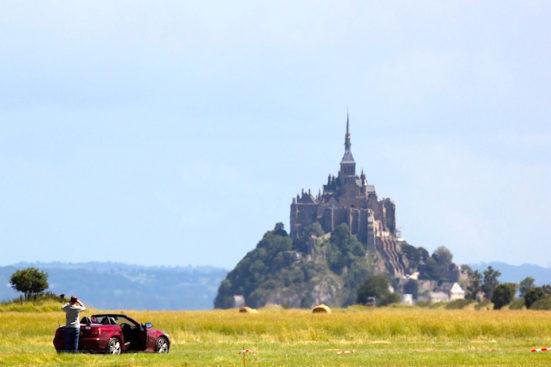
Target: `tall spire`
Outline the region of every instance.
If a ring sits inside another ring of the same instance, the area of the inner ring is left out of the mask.
[[[347,121],[346,125],[345,142],[345,150],[344,155],[341,162],[354,162],[354,159],[351,152],[351,143],[349,125],[349,118],[348,109],[347,111]]]
[[[351,146],[350,136],[349,123],[349,117],[348,108],[347,111],[347,121],[346,125],[345,144],[345,151],[349,151]]]

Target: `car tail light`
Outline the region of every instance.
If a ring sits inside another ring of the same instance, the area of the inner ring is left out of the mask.
[[[98,329],[93,329],[91,332],[92,335],[101,335],[101,328],[96,328]]]

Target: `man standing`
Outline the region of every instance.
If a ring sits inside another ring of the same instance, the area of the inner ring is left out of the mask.
[[[66,314],[66,321],[64,337],[65,337],[64,351],[74,353],[78,352],[79,335],[80,329],[79,316],[80,312],[85,310],[86,308],[82,302],[78,300],[76,296],[72,296],[69,302],[62,307],[62,309]]]

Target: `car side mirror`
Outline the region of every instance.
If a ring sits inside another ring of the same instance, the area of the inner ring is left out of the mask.
[[[148,322],[146,323],[145,324],[146,329],[147,328],[151,328],[152,327],[152,323]]]

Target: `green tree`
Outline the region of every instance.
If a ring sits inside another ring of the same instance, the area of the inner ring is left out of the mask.
[[[48,274],[39,270],[39,269],[33,267],[29,267],[29,268],[18,270],[11,275],[10,282],[11,286],[18,291],[22,292],[24,295],[26,300],[28,300],[33,296],[43,291],[48,288]]]
[[[420,277],[421,279],[432,280],[439,280],[440,278],[440,270],[436,261],[433,257],[428,257],[423,266],[420,267]]]
[[[358,241],[356,236],[351,234],[348,225],[343,223],[336,227],[331,236],[327,252],[327,261],[331,270],[337,274],[341,275],[345,267],[349,267],[359,258],[363,258],[366,253],[364,246]]]
[[[343,269],[346,264],[346,260],[339,248],[335,243],[329,242],[328,247],[327,254],[326,256],[328,265],[331,270],[337,274],[341,274]]]
[[[369,278],[358,288],[357,295],[357,303],[363,304],[367,303],[369,297],[375,297],[377,306],[385,305],[399,301],[399,296],[393,293],[391,293],[389,288],[390,284],[389,280],[385,277],[381,275],[374,275]]]
[[[448,249],[444,246],[439,246],[434,252],[432,256],[440,266],[447,268],[452,262],[453,256],[450,250]]]
[[[543,287],[535,287],[526,292],[524,296],[525,302],[526,307],[529,308],[533,305],[532,304],[546,297],[547,295]]]
[[[515,295],[517,285],[512,283],[504,283],[496,286],[494,290],[492,295],[491,300],[494,304],[494,309],[500,309],[504,306],[512,302],[514,298],[514,293]]]
[[[339,247],[345,257],[349,260],[353,259],[355,257],[361,257],[365,255],[365,250],[363,245],[357,240],[356,236],[351,234],[348,225],[344,223],[336,227],[331,236],[330,241]]]
[[[323,235],[326,232],[324,232],[322,227],[319,222],[314,222],[305,228],[305,234],[309,236],[314,236],[318,237]]]
[[[527,277],[521,281],[519,285],[519,293],[520,297],[524,297],[528,291],[529,291],[535,287],[535,279],[531,277]]]
[[[439,246],[433,253],[430,258],[426,259],[423,266],[420,268],[421,272],[421,279],[425,279],[436,280],[440,282],[454,282],[458,280],[459,276],[459,271],[456,265],[452,262],[453,256],[449,249],[443,246]]]
[[[314,222],[303,229],[301,234],[299,238],[295,241],[294,246],[295,249],[304,253],[310,253],[313,248],[313,238],[322,236],[324,233],[323,229],[318,222]]]
[[[481,288],[482,274],[477,270],[476,270],[469,273],[468,280],[468,285],[466,291],[465,298],[471,300],[476,300],[477,296],[477,294],[483,289]]]
[[[419,259],[419,261],[426,261],[429,257],[429,252],[423,247],[418,247],[417,250],[418,255]]]
[[[288,235],[284,228],[284,224],[280,222],[277,222],[275,226],[273,232],[275,235],[286,236]]]
[[[485,298],[491,300],[494,290],[499,283],[498,277],[501,275],[501,272],[497,270],[492,268],[492,266],[488,266],[488,267],[483,273],[483,278],[482,291],[484,292]]]

